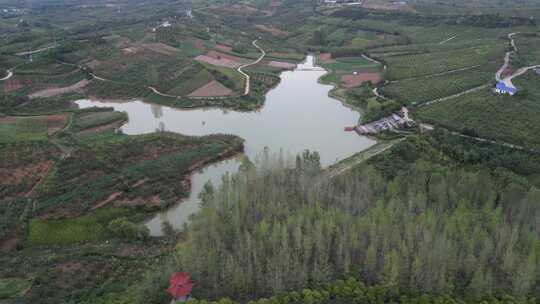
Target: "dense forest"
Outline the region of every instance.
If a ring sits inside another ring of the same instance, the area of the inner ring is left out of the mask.
[[[178,247],[176,266],[193,274],[198,286],[195,290],[195,297],[212,298],[230,297],[238,300],[265,297],[324,283],[350,275],[370,285],[377,284],[437,295],[450,295],[476,301],[510,294],[522,300],[540,296],[540,225],[540,191],[525,179],[499,166],[495,169],[474,170],[436,144],[435,138],[413,137],[394,150],[397,157],[388,154],[379,156],[332,182],[321,181],[317,154],[307,152],[297,159],[293,169],[287,169],[287,161],[267,156],[256,166],[246,164],[238,175],[223,177],[223,184],[218,190],[208,185],[202,195],[202,211],[194,217],[185,243]]]

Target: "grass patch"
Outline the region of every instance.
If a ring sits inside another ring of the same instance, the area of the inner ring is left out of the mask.
[[[335,60],[335,62],[325,63],[320,64],[325,68],[335,71],[350,72],[361,69],[363,70],[368,69],[375,69],[379,67],[379,65],[372,62],[362,57],[348,57],[344,58],[340,58]]]
[[[101,208],[92,213],[87,214],[77,218],[55,219],[49,220],[35,219],[31,220],[29,228],[28,242],[33,245],[62,245],[78,243],[86,241],[93,241],[103,239],[110,235],[107,226],[110,221],[116,218],[128,215],[134,211],[125,208]]]

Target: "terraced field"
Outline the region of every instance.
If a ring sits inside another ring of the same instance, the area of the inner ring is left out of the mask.
[[[383,56],[383,58],[389,66],[387,76],[389,80],[397,80],[411,78],[450,71],[479,65],[483,65],[495,60],[499,60],[504,54],[505,46],[503,42],[499,44],[485,45],[464,49],[421,54],[407,55]]]
[[[386,96],[407,104],[413,103],[420,103],[456,94],[485,84],[493,80],[493,76],[500,64],[499,60],[473,69],[436,76],[421,77],[416,79],[404,80],[391,83],[383,87],[380,91]]]

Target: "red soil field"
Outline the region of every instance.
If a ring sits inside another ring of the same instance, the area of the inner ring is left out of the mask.
[[[367,72],[365,73],[360,73],[356,75],[354,75],[350,74],[341,76],[341,83],[342,81],[344,87],[348,88],[355,87],[360,85],[364,82],[369,81],[373,83],[374,84],[378,83],[381,79],[381,75],[378,73],[371,73]]]
[[[322,53],[319,55],[319,59],[322,61],[327,61],[332,59],[331,54],[332,53]]]
[[[237,68],[243,64],[243,60],[237,57],[214,51],[210,51],[205,55],[200,55],[194,58],[195,60],[209,63],[218,66],[233,68]]]

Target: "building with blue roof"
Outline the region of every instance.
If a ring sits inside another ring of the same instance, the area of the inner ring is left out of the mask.
[[[514,87],[507,86],[505,83],[501,81],[496,84],[495,91],[496,92],[500,94],[506,94],[513,95],[517,93],[517,89]]]

